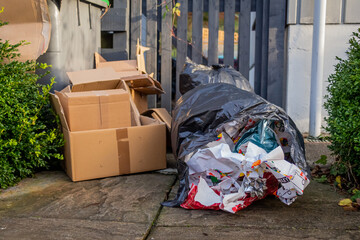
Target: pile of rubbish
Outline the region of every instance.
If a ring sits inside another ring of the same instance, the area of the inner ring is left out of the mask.
[[[203,81],[204,71],[203,66],[197,74],[198,66],[188,62],[184,70],[192,68],[191,74],[187,73],[186,80],[187,84],[198,83],[194,88],[190,89],[179,99],[173,112],[171,139],[173,151],[177,159],[180,185],[176,198],[172,201],[164,202],[164,206],[179,206],[189,209],[207,209],[222,210],[234,213],[248,206],[253,202],[270,194],[276,195],[284,203],[290,205],[298,196],[302,195],[305,188],[309,183],[309,168],[306,162],[303,139],[301,134],[289,116],[279,107],[268,102],[253,92],[249,84],[243,81],[243,77],[233,78],[232,82],[223,83],[220,72],[237,72],[233,69],[219,66],[207,71],[207,75],[215,76],[215,81]]]

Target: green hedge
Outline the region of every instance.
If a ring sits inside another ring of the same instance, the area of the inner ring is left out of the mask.
[[[339,174],[347,172],[347,176],[352,176],[355,183],[360,176],[360,39],[359,30],[353,33],[353,35],[349,41],[350,46],[347,52],[347,59],[342,59],[337,57],[338,62],[335,66],[335,73],[328,77],[329,84],[327,88],[328,94],[324,105],[329,115],[326,119],[327,125],[325,128],[330,134],[330,139],[331,143],[330,148],[338,158],[335,169],[339,170]]]
[[[20,62],[15,59],[20,56],[18,52],[18,47],[28,43],[23,42],[13,45],[8,42],[0,39],[0,148],[0,188],[6,188],[15,184],[21,179],[32,175],[36,170],[49,167],[55,161],[63,158],[62,154],[63,138],[59,127],[59,123],[51,108],[49,98],[49,92],[54,81],[48,85],[41,85],[36,82],[41,76],[35,74],[35,70],[39,68],[45,69],[49,66],[45,64],[39,64],[33,61]],[[0,27],[6,24],[0,21]]]

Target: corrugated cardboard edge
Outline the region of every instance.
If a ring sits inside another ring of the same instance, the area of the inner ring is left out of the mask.
[[[59,97],[54,94],[50,93],[50,100],[53,107],[58,116],[59,116],[62,127],[69,131],[69,127],[66,120],[65,115],[65,113],[61,105]]]
[[[62,128],[62,131],[64,135],[65,143],[64,150],[65,164],[63,164],[63,166],[68,176],[74,181],[75,177],[75,174],[72,168],[72,166],[74,166],[71,148],[70,138],[71,138],[70,134],[71,134],[66,120],[64,111],[61,105],[59,97],[54,94],[50,93],[50,101],[57,115],[59,116]]]
[[[94,55],[95,57],[95,67],[98,68],[100,63],[104,62],[108,62],[98,53],[96,51]]]

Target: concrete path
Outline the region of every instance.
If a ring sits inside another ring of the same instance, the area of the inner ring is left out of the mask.
[[[62,171],[56,172],[44,172],[37,174],[36,178],[26,179],[16,186],[0,193],[0,239],[181,239],[360,239],[360,212],[348,212],[337,206],[337,202],[343,197],[334,191],[330,186],[312,182],[305,191],[304,196],[299,198],[292,206],[286,206],[273,197],[266,198],[235,214],[218,211],[190,210],[178,208],[164,208],[159,205],[170,192],[170,199],[176,193],[177,185],[174,186],[175,176],[156,173],[146,173],[73,183]]]
[[[221,211],[199,210],[189,210],[178,208],[163,208],[157,222],[150,235],[150,239],[170,239],[166,236],[172,236],[171,239],[278,239],[360,239],[360,212],[348,212],[337,206],[338,201],[344,197],[335,192],[329,185],[322,184],[312,181],[305,191],[304,195],[296,200],[292,205],[288,206],[282,203],[272,195],[262,200],[256,202],[235,214],[232,214]],[[174,192],[169,195],[172,197]]]
[[[19,185],[0,193],[0,239],[111,239],[141,239],[148,234],[159,210],[160,204],[175,181],[175,175],[165,175],[154,173],[139,174],[73,183],[64,173],[60,172],[45,172],[37,174],[36,178],[23,180]]]

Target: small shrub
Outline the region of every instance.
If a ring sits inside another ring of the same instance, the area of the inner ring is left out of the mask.
[[[48,85],[41,85],[36,82],[41,76],[35,74],[35,70],[39,68],[45,69],[49,66],[45,64],[40,64],[33,61],[20,62],[16,60],[20,55],[17,48],[28,43],[22,42],[13,45],[8,42],[0,39],[0,148],[0,188],[6,188],[13,185],[23,178],[30,176],[37,170],[41,168],[48,168],[53,160],[63,159],[61,152],[63,144],[63,138],[58,126],[59,122],[52,111],[49,99],[49,92],[54,82]],[[6,24],[8,24],[0,21],[0,27]]]
[[[328,126],[324,128],[331,134],[329,138],[331,142],[330,148],[339,160],[334,165],[333,169],[337,174],[346,173],[351,176],[354,183],[358,183],[360,176],[360,41],[359,28],[358,32],[354,32],[349,42],[350,46],[347,52],[347,59],[342,59],[337,57],[338,62],[335,66],[335,73],[328,77],[329,84],[327,88],[328,94],[326,98],[325,108],[328,112],[329,116],[325,119]]]

